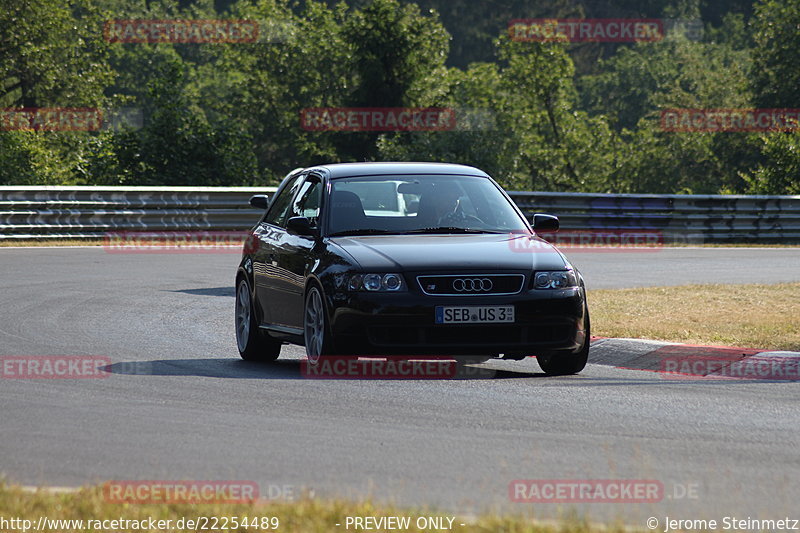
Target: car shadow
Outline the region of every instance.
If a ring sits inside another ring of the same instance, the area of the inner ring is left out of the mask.
[[[174,292],[205,296],[212,296],[235,297],[235,288],[232,286],[228,287],[204,288],[176,290],[171,290],[166,292]]]
[[[445,372],[440,371],[425,375],[395,375],[388,377],[377,375],[349,375],[345,372],[328,372],[324,370],[310,370],[302,359],[282,359],[266,363],[249,362],[233,358],[200,358],[196,359],[166,359],[146,361],[132,361],[113,363],[100,369],[110,374],[138,376],[171,376],[204,377],[223,379],[257,379],[264,380],[287,379],[323,381],[331,380],[368,381],[441,381],[532,379],[546,378],[563,386],[650,386],[711,385],[724,386],[771,382],[776,380],[742,379],[713,379],[688,376],[663,376],[659,379],[640,379],[628,377],[603,377],[582,375],[566,376],[547,376],[542,372],[527,371],[512,369],[497,369],[482,365],[463,365]]]
[[[271,363],[263,363],[249,362],[232,358],[199,358],[195,359],[166,359],[146,361],[131,361],[114,363],[101,369],[111,374],[149,376],[184,376],[207,377],[227,379],[299,379],[299,365],[284,364],[289,362],[278,361]]]
[[[287,379],[320,380],[420,381],[443,380],[492,380],[542,378],[546,377],[544,373],[513,370],[498,370],[481,365],[456,365],[440,367],[432,372],[426,372],[425,367],[408,375],[397,373],[388,373],[391,377],[374,373],[360,374],[353,374],[346,371],[333,371],[324,365],[319,367],[311,366],[300,359],[282,359],[272,362],[258,363],[229,358],[199,358],[197,359],[166,359],[146,361],[134,361],[120,362],[105,366],[101,369],[109,374],[147,376],[184,376],[207,377],[226,379]]]

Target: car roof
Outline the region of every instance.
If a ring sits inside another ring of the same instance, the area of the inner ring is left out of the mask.
[[[489,177],[486,173],[476,168],[464,165],[445,163],[419,162],[362,162],[358,163],[343,163],[320,165],[307,169],[310,170],[325,170],[331,179],[362,176],[399,175],[463,175]]]

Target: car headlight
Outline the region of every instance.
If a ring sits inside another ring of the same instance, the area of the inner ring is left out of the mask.
[[[405,290],[405,286],[401,274],[391,273],[372,273],[368,274],[356,274],[349,277],[348,288],[352,291],[363,291],[375,292],[379,291],[392,292],[396,292]]]
[[[560,289],[578,286],[577,277],[573,270],[567,270],[565,271],[540,271],[534,273],[534,289]]]

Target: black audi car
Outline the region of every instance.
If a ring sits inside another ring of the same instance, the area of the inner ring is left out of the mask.
[[[572,374],[584,369],[589,349],[590,324],[583,279],[561,252],[535,234],[558,230],[558,218],[534,214],[532,226],[495,180],[481,170],[463,165],[427,163],[347,163],[298,169],[287,175],[272,198],[254,196],[249,203],[265,210],[246,243],[236,277],[236,330],[239,353],[246,360],[275,360],[285,342],[304,345],[310,363],[328,355],[358,356],[461,357],[474,362],[496,357],[515,360],[534,355],[546,374]]]

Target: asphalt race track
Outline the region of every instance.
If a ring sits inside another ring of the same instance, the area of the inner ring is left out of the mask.
[[[795,517],[800,496],[800,382],[669,380],[656,373],[591,364],[578,377],[545,378],[533,358],[518,362],[495,361],[474,367],[466,380],[311,380],[300,376],[300,348],[284,347],[284,356],[276,364],[258,365],[239,360],[233,333],[233,277],[238,254],[112,254],[100,249],[0,249],[0,356],[37,355],[103,355],[112,359],[112,373],[104,380],[0,380],[0,473],[10,482],[28,485],[74,486],[107,480],[147,479],[254,480],[264,493],[277,486],[310,490],[317,496],[368,497],[405,505],[430,505],[463,515],[491,509],[555,517],[565,509],[553,504],[512,503],[507,490],[514,479],[650,479],[664,483],[663,500],[652,504],[581,504],[574,506],[594,519],[620,519],[643,528],[645,518]],[[800,249],[681,248],[639,253],[567,252],[592,288],[705,283],[769,283],[800,280]]]

